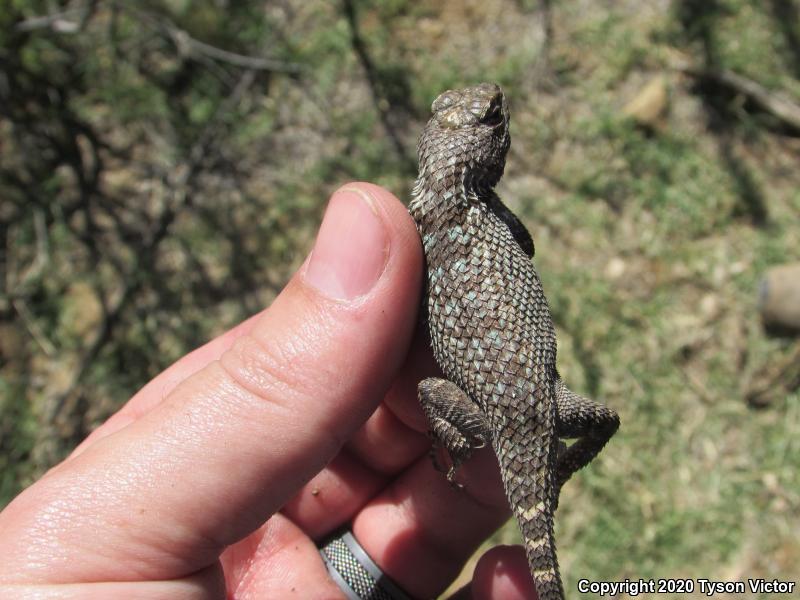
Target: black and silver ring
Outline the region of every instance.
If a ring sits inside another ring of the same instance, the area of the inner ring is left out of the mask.
[[[336,532],[320,546],[320,553],[331,577],[343,591],[349,600],[412,600],[409,596],[380,569],[356,540],[348,528]]]

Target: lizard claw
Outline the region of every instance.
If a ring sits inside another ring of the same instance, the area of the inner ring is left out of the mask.
[[[464,485],[456,480],[456,473],[457,469],[454,465],[448,470],[446,478],[449,484],[458,490],[464,490]]]

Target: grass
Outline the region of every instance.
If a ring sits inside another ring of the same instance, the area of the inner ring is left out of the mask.
[[[560,331],[560,369],[572,388],[608,403],[621,413],[622,429],[599,458],[565,487],[557,521],[559,556],[568,591],[582,578],[602,580],[680,577],[737,580],[753,577],[792,579],[800,562],[800,474],[800,392],[795,388],[797,339],[766,336],[757,317],[757,285],[767,267],[789,260],[800,243],[799,141],[734,95],[704,88],[671,68],[673,57],[728,68],[798,98],[798,28],[782,16],[797,13],[796,3],[719,0],[712,2],[551,3],[553,38],[545,43],[539,6],[499,2],[392,3],[377,9],[358,2],[360,30],[387,102],[403,92],[410,98],[390,111],[403,145],[411,152],[432,98],[445,88],[486,79],[503,82],[511,99],[513,147],[500,193],[529,226],[537,246],[536,260]],[[104,417],[147,376],[206,337],[270,301],[310,245],[327,193],[349,178],[369,179],[407,196],[412,178],[386,133],[362,65],[352,51],[347,21],[326,3],[307,3],[274,27],[308,71],[298,79],[273,77],[263,81],[221,143],[245,176],[234,184],[213,173],[195,199],[197,209],[177,219],[157,263],[168,294],[151,282],[128,324],[104,349],[82,383],[82,400],[91,410],[71,417],[82,425],[62,435],[45,419],[49,376],[58,371],[26,336],[27,326],[19,320],[1,323],[26,350],[26,361],[8,361],[0,371],[3,474],[0,505],[57,457],[38,454],[42,439],[64,439],[60,452]],[[96,82],[111,70],[119,79],[79,103],[81,114],[93,115],[123,141],[164,161],[176,160],[167,120],[181,106],[105,54],[89,71]],[[50,236],[56,263],[67,275],[53,276],[32,301],[37,318],[64,353],[79,351],[92,315],[76,325],[76,306],[85,306],[71,282],[108,283],[110,266],[92,270],[70,240],[69,223],[56,219]],[[626,117],[621,108],[654,76],[663,76],[669,101],[657,126],[641,127]],[[141,201],[159,187],[112,160],[107,188],[126,190]],[[234,282],[235,297],[204,294],[198,281],[177,281],[191,259],[206,267],[211,283]],[[212,118],[218,97],[193,90],[181,127]],[[767,405],[756,410],[745,400],[752,389],[771,389]],[[28,251],[35,243],[31,223],[16,231]],[[513,523],[497,533],[495,541],[517,539]],[[148,120],[158,118],[160,139],[149,140]],[[120,369],[120,354],[133,357],[134,370]],[[260,273],[257,283],[234,271]],[[203,13],[203,27],[212,27],[214,16]]]

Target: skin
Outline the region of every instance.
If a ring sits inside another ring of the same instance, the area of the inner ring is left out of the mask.
[[[451,486],[430,465],[424,419],[415,396],[418,380],[436,373],[426,339],[417,333],[417,313],[423,270],[422,252],[414,224],[403,205],[386,190],[359,182],[334,193],[311,255],[270,307],[183,358],[149,383],[61,463],[16,498],[0,516],[0,597],[187,599],[291,597],[341,598],[318,556],[316,541],[348,521],[361,544],[383,569],[413,596],[436,597],[451,583],[475,548],[509,516],[495,462],[490,453],[480,452],[461,469],[462,491]],[[456,594],[456,598],[536,598],[523,551],[519,547],[495,547],[477,563],[471,587]]]

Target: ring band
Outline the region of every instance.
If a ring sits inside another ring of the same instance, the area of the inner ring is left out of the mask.
[[[348,528],[336,532],[322,544],[319,550],[322,558],[331,577],[341,589],[349,600],[411,600],[411,597],[407,594],[383,572],[360,545]]]

